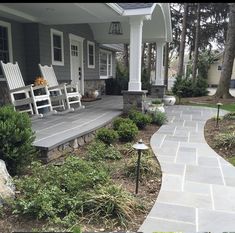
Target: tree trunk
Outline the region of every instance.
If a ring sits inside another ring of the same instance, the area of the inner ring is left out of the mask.
[[[129,57],[128,44],[124,44],[124,53],[123,57],[124,61],[124,65],[127,71],[129,68]]]
[[[224,98],[224,99],[228,98],[232,98],[231,94],[229,93],[229,89],[231,78],[235,53],[235,3],[231,3],[230,6],[229,20],[228,27],[227,38],[225,46],[224,57],[222,65],[222,70],[221,72],[219,84],[216,92],[215,95],[218,98]]]
[[[182,76],[183,74],[183,70],[184,54],[185,47],[186,31],[187,19],[188,7],[188,3],[184,3],[184,8],[183,23],[182,27],[181,38],[179,54],[179,58],[178,67],[177,76]]]
[[[197,16],[196,33],[195,43],[194,52],[194,56],[192,72],[192,78],[194,82],[196,79],[197,71],[198,55],[199,40],[200,28],[200,3],[197,3]]]
[[[165,58],[164,56],[165,60],[165,64],[164,77],[164,83],[166,86],[166,90],[168,90],[168,74],[169,58],[169,45],[168,41],[165,45]]]

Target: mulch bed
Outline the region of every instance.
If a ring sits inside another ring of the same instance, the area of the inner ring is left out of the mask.
[[[161,173],[158,177],[153,177],[139,184],[139,190],[138,195],[146,204],[146,211],[139,215],[129,223],[128,230],[136,232],[145,219],[155,202],[159,193],[161,185]],[[45,221],[31,220],[24,218],[21,216],[13,215],[12,216],[10,212],[0,217],[0,232],[9,233],[15,231],[28,232],[32,231],[33,228],[42,229],[45,227]],[[133,193],[135,192],[135,180],[125,177],[117,172],[113,178],[116,184],[122,184],[123,188]],[[153,125],[148,125],[145,130],[139,131],[137,138],[138,141],[141,137],[145,144],[149,146],[151,136],[159,129],[159,126]],[[106,231],[127,231],[122,227],[116,227],[109,229],[104,229],[102,223],[99,225],[94,225],[85,223],[81,226],[83,231],[91,231],[95,232]],[[74,151],[78,156],[84,153],[86,145]],[[156,164],[160,167],[156,158]],[[118,163],[124,162],[120,160]],[[122,159],[126,159],[125,157]]]
[[[235,98],[227,99],[219,99],[213,96],[203,96],[201,97],[192,97],[182,98],[182,103],[186,102],[197,103],[211,104],[215,104],[219,102],[223,104],[235,103]]]
[[[235,156],[235,147],[233,147],[229,148],[224,146],[216,147],[216,143],[215,140],[216,136],[220,134],[221,133],[225,133],[235,131],[235,120],[233,119],[229,119],[231,120],[224,119],[219,121],[219,126],[220,127],[216,128],[216,120],[214,119],[209,119],[206,123],[205,127],[204,128],[204,132],[205,138],[209,146],[214,150],[221,156],[225,159],[227,160],[227,159]]]

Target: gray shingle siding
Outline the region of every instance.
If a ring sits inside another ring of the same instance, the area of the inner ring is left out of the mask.
[[[94,42],[92,30],[88,24],[83,24],[61,25],[44,25],[40,24],[39,28],[40,54],[40,58],[41,64],[45,65],[45,64],[49,65],[52,63],[51,54],[51,44],[50,29],[52,28],[63,32],[64,46],[64,66],[53,66],[58,80],[62,81],[66,81],[71,80],[70,73],[70,57],[69,38],[69,34],[71,33],[78,36],[85,38],[83,45],[83,53],[84,75],[84,79],[97,79],[99,78],[98,74],[99,68],[98,49],[98,45],[99,44],[95,43],[96,54],[95,63],[95,68],[93,69],[88,68],[87,61],[87,40]]]
[[[11,24],[12,43],[13,57],[13,62],[15,62],[17,61],[21,70],[22,76],[24,77],[26,76],[25,63],[25,58],[24,41],[25,38],[24,35],[23,25],[22,24],[12,20],[4,18],[5,17],[0,17],[0,20]]]
[[[40,55],[39,48],[39,30],[38,32],[39,25],[36,23],[30,23],[24,25],[25,40],[24,43],[25,57],[26,63],[25,62],[26,75],[27,73],[26,78],[25,77],[27,83],[31,83],[35,80],[36,76],[40,75],[40,73],[38,69],[38,64],[40,61],[39,53]]]
[[[52,65],[51,48],[51,38],[50,29],[52,28],[63,32],[64,46],[64,66],[53,66],[58,80],[59,82],[65,81],[67,82],[71,80],[70,73],[70,58],[69,37],[69,33],[85,38],[83,44],[83,53],[84,75],[85,80],[100,80],[99,71],[99,51],[100,47],[99,44],[94,41],[94,36],[89,24],[82,24],[60,25],[47,25],[35,23],[18,23],[18,22],[0,17],[0,20],[11,23],[12,38],[13,50],[13,62],[18,61],[21,71],[21,72],[26,84],[33,83],[36,77],[36,76],[40,75],[38,64],[47,65]],[[95,69],[88,68],[87,53],[87,41],[95,42]],[[114,78],[116,73],[115,64],[115,52],[112,52],[113,58],[113,76]]]

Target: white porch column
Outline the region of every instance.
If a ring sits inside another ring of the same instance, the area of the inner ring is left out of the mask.
[[[142,40],[142,36],[143,18],[141,17],[136,17],[132,16],[134,17],[130,17],[130,61],[129,66],[130,64],[129,71],[129,80],[128,91],[141,91],[141,52]]]
[[[157,47],[156,62],[155,80],[155,85],[164,85],[164,81],[163,72],[164,71],[163,64],[163,54],[164,44],[162,43],[156,43]]]

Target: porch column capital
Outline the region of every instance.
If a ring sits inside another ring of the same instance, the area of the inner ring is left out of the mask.
[[[157,53],[156,54],[156,62],[155,79],[155,85],[162,85],[164,84],[163,73],[163,56],[164,42],[156,42]]]
[[[141,91],[141,55],[142,37],[143,17],[141,16],[133,16],[131,17],[130,18],[130,54],[129,75],[129,80],[128,91]]]

